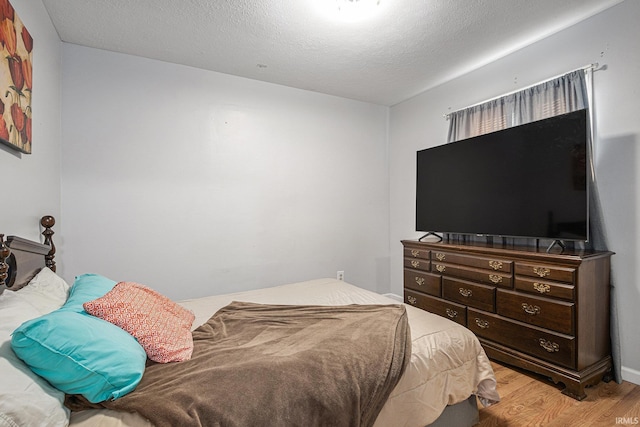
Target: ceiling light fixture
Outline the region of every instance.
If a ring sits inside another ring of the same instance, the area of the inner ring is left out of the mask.
[[[381,0],[335,0],[337,4],[338,10],[343,10],[347,11],[351,8],[366,8],[378,6]]]
[[[346,21],[358,21],[372,16],[379,8],[381,0],[316,0],[317,4],[323,8],[324,12],[333,18]]]

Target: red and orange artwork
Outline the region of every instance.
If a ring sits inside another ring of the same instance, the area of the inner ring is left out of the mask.
[[[32,146],[32,112],[31,108],[32,92],[32,61],[33,39],[8,0],[0,0],[0,141],[24,153],[30,154]]]

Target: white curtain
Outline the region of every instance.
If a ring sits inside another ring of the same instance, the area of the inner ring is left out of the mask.
[[[570,72],[564,75],[522,90],[452,113],[448,116],[450,121],[448,136],[448,141],[452,142],[526,123],[586,108],[589,112],[590,131],[591,141],[597,141],[597,134],[594,128],[593,109],[591,108],[593,81],[593,67]],[[589,183],[589,226],[590,240],[585,244],[577,245],[585,249],[608,250],[606,235],[592,158],[590,163],[591,171]],[[622,380],[620,368],[621,364],[616,293],[612,271],[610,300],[611,308],[611,332],[613,367],[613,377],[619,384]],[[532,246],[532,241],[524,243]],[[593,152],[592,147],[589,152]]]

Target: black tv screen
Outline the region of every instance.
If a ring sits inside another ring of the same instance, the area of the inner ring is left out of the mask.
[[[416,230],[425,232],[586,241],[588,237],[588,187],[587,183],[589,159],[587,140],[587,110],[579,110],[574,112],[419,151],[417,157]]]

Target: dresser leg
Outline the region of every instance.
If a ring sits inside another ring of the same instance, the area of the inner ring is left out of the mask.
[[[578,400],[582,400],[586,397],[585,388],[593,386],[597,384],[601,381],[608,382],[612,379],[612,371],[611,358],[607,357],[597,364],[590,368],[588,373],[583,371],[580,381],[574,381],[566,377],[560,380],[564,383],[566,388],[561,392],[564,394]]]
[[[585,386],[583,383],[566,381],[565,386],[567,387],[561,392],[570,397],[579,401],[583,400],[586,396],[585,390]]]

